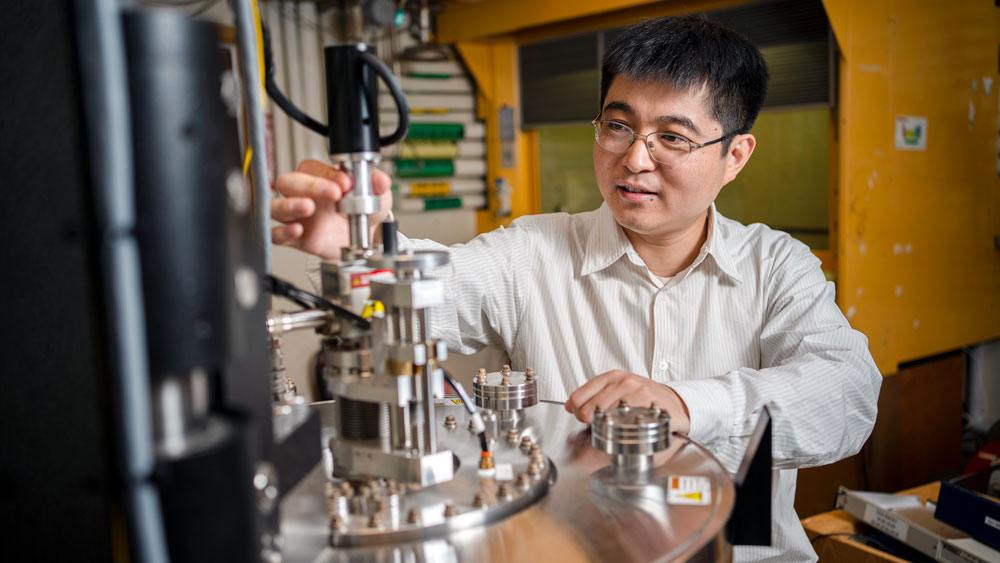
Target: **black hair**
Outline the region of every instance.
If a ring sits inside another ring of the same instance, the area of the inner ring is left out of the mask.
[[[759,50],[744,36],[715,22],[697,16],[678,16],[652,19],[630,26],[621,32],[606,51],[602,62],[600,103],[603,108],[607,93],[614,78],[620,74],[634,81],[655,81],[664,83],[681,92],[705,87],[711,116],[722,124],[724,135],[735,135],[749,132],[765,100],[767,89],[768,73],[764,59]],[[730,142],[728,138],[722,145],[726,151]]]

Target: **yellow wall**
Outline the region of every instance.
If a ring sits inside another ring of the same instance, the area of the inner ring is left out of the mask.
[[[872,353],[884,373],[896,372],[898,364],[1000,336],[1000,251],[994,247],[993,235],[1000,234],[1000,183],[998,179],[998,110],[1000,87],[995,81],[987,93],[982,78],[997,80],[1000,9],[985,1],[895,0],[823,0],[843,55],[840,66],[838,252],[838,301],[854,326],[869,336]],[[894,149],[894,121],[896,114],[927,117],[927,149],[923,153]]]

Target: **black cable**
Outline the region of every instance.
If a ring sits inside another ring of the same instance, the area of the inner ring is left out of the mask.
[[[469,397],[463,386],[446,370],[441,368],[447,381],[458,394],[462,400],[469,414],[474,416],[478,415],[475,405]],[[483,452],[489,452],[488,440],[487,440],[485,429],[479,433],[480,446]]]
[[[395,76],[382,60],[369,51],[361,51],[358,56],[378,74],[389,89],[396,103],[399,116],[399,120],[396,131],[391,135],[379,138],[382,146],[390,145],[402,140],[408,132],[409,126],[409,108],[404,94]]]
[[[271,48],[269,28],[262,25],[262,32],[265,70],[265,88],[267,93],[285,113],[306,127],[324,136],[328,135],[329,127],[310,117],[294,105],[279,89],[274,79],[275,68]]]
[[[262,279],[265,290],[273,294],[289,298],[301,306],[308,308],[317,307],[331,311],[337,316],[350,322],[357,327],[366,330],[370,330],[372,324],[367,319],[347,309],[316,295],[300,289],[289,282],[280,279],[270,274],[265,274]]]

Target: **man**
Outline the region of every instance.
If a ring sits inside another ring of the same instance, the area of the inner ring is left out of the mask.
[[[465,354],[488,345],[506,349],[516,367],[533,366],[539,375],[540,398],[562,401],[581,421],[589,421],[596,406],[608,408],[622,399],[645,406],[655,401],[670,413],[674,429],[707,446],[731,471],[735,471],[763,405],[770,404],[773,417],[774,495],[772,547],[738,547],[738,560],[807,561],[816,557],[793,509],[797,468],[829,463],[858,452],[872,430],[881,380],[863,335],[853,330],[835,305],[833,284],[826,281],[818,261],[804,244],[760,224],[744,226],[718,215],[713,203],[721,188],[736,177],[753,153],[756,140],[749,132],[766,96],[767,70],[759,51],[737,33],[699,18],[654,19],[627,29],[608,50],[603,63],[600,113],[595,120],[594,171],[605,204],[598,210],[575,215],[555,214],[528,217],[450,249],[452,264],[443,274],[453,300],[432,315],[434,329],[454,349]],[[345,220],[335,210],[336,202],[351,185],[348,175],[318,162],[304,162],[299,171],[281,176],[276,186],[288,199],[274,201],[272,217],[287,224],[274,230],[273,240],[333,260],[347,241]],[[373,181],[387,211],[391,202],[388,177],[379,175]],[[401,238],[404,247],[439,248],[435,243]]]

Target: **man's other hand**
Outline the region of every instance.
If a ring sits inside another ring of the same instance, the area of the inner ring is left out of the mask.
[[[304,160],[298,167],[297,171],[283,174],[277,178],[275,189],[285,197],[271,200],[271,218],[284,224],[272,228],[272,239],[275,244],[290,246],[328,260],[339,260],[341,248],[349,245],[349,229],[347,217],[337,211],[338,202],[353,188],[353,178],[342,170],[329,164],[314,160]],[[373,193],[381,198],[381,207],[378,213],[370,217],[371,234],[374,241],[377,227],[384,220],[392,206],[391,181],[387,175],[379,170],[373,168],[371,177]]]
[[[580,422],[590,423],[595,407],[599,406],[605,410],[614,406],[623,398],[632,407],[648,407],[654,402],[670,415],[672,431],[687,435],[690,427],[689,413],[683,401],[677,393],[666,385],[655,382],[648,378],[618,370],[613,370],[593,378],[573,392],[565,404],[565,409],[575,415]]]

